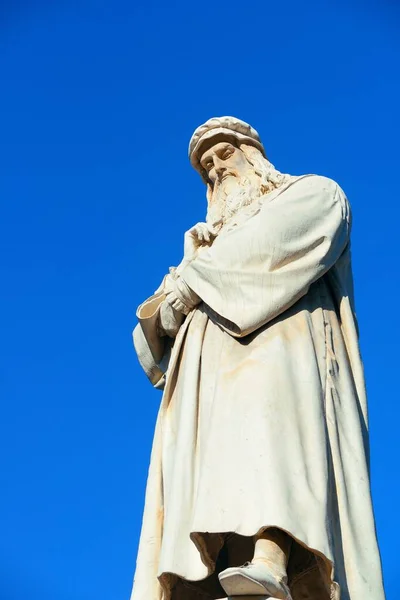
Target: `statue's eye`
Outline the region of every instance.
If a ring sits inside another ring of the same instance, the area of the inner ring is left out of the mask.
[[[233,154],[233,150],[231,149],[227,149],[223,152],[222,159],[226,160],[228,158]]]
[[[211,170],[213,166],[214,166],[213,161],[208,161],[210,162],[206,163],[206,170],[209,171]]]

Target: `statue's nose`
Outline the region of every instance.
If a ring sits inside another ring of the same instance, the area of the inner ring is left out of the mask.
[[[226,166],[224,162],[219,158],[216,155],[214,158],[214,167],[217,174],[221,174],[226,170]]]

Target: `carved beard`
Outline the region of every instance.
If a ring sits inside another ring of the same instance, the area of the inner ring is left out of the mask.
[[[253,203],[261,194],[261,182],[259,177],[254,172],[254,176],[238,178],[234,177],[229,177],[220,182],[215,183],[211,198],[208,207],[206,220],[213,228],[219,229],[243,208]]]

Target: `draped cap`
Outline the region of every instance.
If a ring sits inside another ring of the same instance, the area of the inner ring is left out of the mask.
[[[265,157],[265,151],[257,131],[247,123],[237,118],[230,116],[224,116],[222,117],[215,117],[210,119],[196,129],[193,134],[189,144],[189,157],[192,165],[204,178],[205,172],[200,163],[200,150],[205,141],[211,138],[225,133],[228,137],[235,137],[241,143],[252,145],[259,149]]]

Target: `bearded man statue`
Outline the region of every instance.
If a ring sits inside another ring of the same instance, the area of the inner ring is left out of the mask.
[[[132,600],[209,600],[223,597],[250,596],[287,600],[385,600],[370,492],[367,405],[354,306],[349,236],[351,221],[349,204],[341,188],[329,178],[312,175],[294,177],[278,172],[267,159],[257,131],[233,116],[210,119],[193,133],[189,148],[190,161],[207,185],[208,210],[206,222],[197,224],[185,234],[183,260],[177,268],[171,268],[156,292],[138,308],[134,342],[140,362],[154,387],[164,390],[155,432]]]

